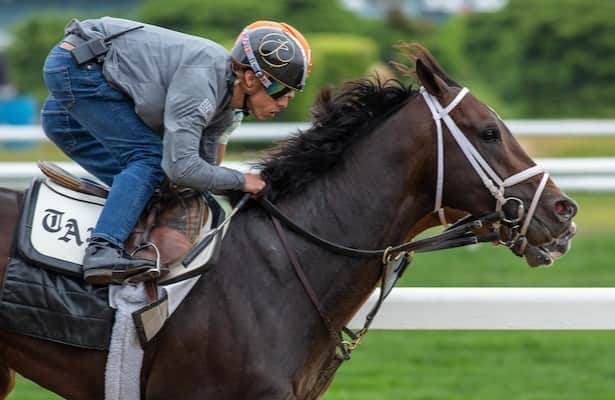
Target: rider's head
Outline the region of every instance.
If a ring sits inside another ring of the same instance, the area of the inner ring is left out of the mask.
[[[238,67],[252,70],[263,86],[265,90],[273,99],[277,99],[291,92],[303,89],[311,68],[312,59],[309,44],[302,34],[291,26],[285,23],[266,21],[257,21],[245,27],[238,37],[231,52],[232,59]]]

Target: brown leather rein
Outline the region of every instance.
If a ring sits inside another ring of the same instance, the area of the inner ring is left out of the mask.
[[[381,249],[362,249],[347,247],[322,238],[308,231],[294,222],[269,200],[263,197],[255,199],[271,216],[280,220],[291,230],[306,239],[337,254],[352,257],[370,258],[383,257],[388,254],[394,254],[402,251],[413,252],[425,252],[469,245],[483,242],[499,240],[500,236],[496,231],[476,236],[473,231],[502,220],[503,216],[502,212],[493,212],[482,217],[464,220],[459,224],[454,224],[442,233],[428,238],[411,241]]]

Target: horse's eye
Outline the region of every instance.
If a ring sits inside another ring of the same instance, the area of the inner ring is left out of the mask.
[[[493,142],[499,139],[500,135],[499,134],[499,130],[496,128],[489,128],[482,130],[480,133],[481,138],[485,141],[488,142]]]

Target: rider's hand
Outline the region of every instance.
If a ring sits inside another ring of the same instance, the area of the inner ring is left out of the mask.
[[[248,173],[244,173],[245,182],[242,191],[249,193],[256,194],[265,188],[266,184],[264,180],[258,174]]]

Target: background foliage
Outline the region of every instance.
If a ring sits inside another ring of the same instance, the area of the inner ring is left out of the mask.
[[[47,54],[53,45],[57,44],[64,26],[69,21],[64,16],[52,15],[41,15],[26,20],[16,25],[12,32],[16,38],[29,37],[28,41],[23,42],[18,40],[9,48],[8,57],[10,64],[10,71],[19,92],[33,94],[40,100],[46,97],[47,91],[42,78],[42,67]]]
[[[596,0],[544,0],[539,2],[530,0],[512,0],[507,8],[493,15],[473,15],[465,19],[466,32],[461,46],[469,56],[476,73],[491,83],[493,90],[515,107],[520,117],[615,117],[615,110],[612,106],[615,96],[615,63],[611,55],[615,50],[615,26],[612,22],[615,15],[615,2]]]
[[[297,26],[311,41],[314,53],[314,72],[305,91],[281,118],[288,120],[306,120],[309,115],[309,106],[324,85],[338,85],[345,80],[365,76],[381,62],[387,62],[396,56],[393,45],[400,41],[418,41],[428,46],[448,71],[506,117],[615,117],[615,60],[610,56],[615,50],[615,2],[599,0],[511,0],[506,7],[497,12],[455,16],[438,25],[432,22],[409,18],[393,11],[384,21],[363,18],[344,8],[338,0],[271,0],[247,7],[245,0],[174,0],[143,0],[135,11],[118,11],[112,15],[131,18],[210,38],[230,48],[241,27],[257,19],[283,20]],[[12,76],[20,92],[34,93],[42,101],[46,92],[41,77],[41,66],[48,51],[59,39],[64,25],[73,15],[82,18],[95,17],[77,12],[53,15],[36,15],[13,27],[16,38],[29,37],[27,41],[18,40],[10,50]]]

